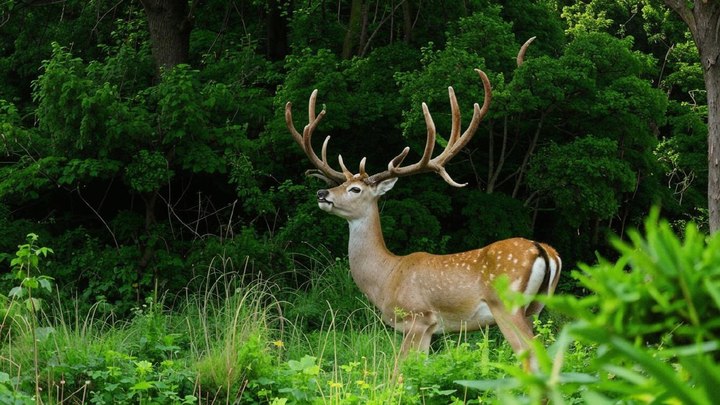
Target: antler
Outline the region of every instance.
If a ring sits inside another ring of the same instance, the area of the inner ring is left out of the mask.
[[[309,170],[306,174],[320,178],[329,183],[335,183],[339,184],[344,182],[352,177],[352,173],[348,171],[343,162],[341,156],[339,159],[343,172],[335,171],[327,162],[327,148],[330,138],[328,135],[324,141],[321,152],[321,158],[318,157],[312,148],[311,140],[312,134],[326,113],[325,108],[316,116],[315,111],[315,107],[318,90],[316,88],[312,93],[309,100],[309,123],[304,127],[302,135],[296,130],[292,119],[291,102],[287,102],[285,108],[285,116],[286,124],[296,142],[298,143],[317,170]]]
[[[427,138],[423,155],[418,162],[404,167],[400,166],[409,152],[409,147],[404,148],[402,152],[390,161],[387,170],[376,174],[369,177],[368,182],[375,183],[391,178],[408,176],[414,174],[429,172],[436,172],[449,184],[456,187],[462,187],[466,185],[455,182],[446,171],[444,165],[461,151],[473,137],[482,119],[488,111],[492,96],[490,82],[486,74],[481,70],[475,69],[483,82],[484,92],[484,101],[482,107],[475,103],[472,120],[464,133],[460,134],[461,127],[460,114],[456,97],[452,87],[448,87],[452,116],[452,126],[451,133],[444,150],[436,158],[431,158],[434,148],[436,137],[435,125],[426,104],[422,102],[422,107],[427,129]]]
[[[521,47],[516,58],[516,62],[518,67],[520,67],[524,62],[524,58],[527,50],[529,46],[536,38],[534,35],[533,37],[529,38]]]

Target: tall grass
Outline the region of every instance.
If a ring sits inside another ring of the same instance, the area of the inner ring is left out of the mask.
[[[226,258],[218,257],[210,265],[199,293],[187,293],[177,311],[181,323],[177,326],[186,334],[188,341],[187,354],[198,377],[197,389],[198,396],[206,400],[222,398],[228,403],[241,397],[249,382],[271,374],[280,355],[280,344],[272,342],[282,342],[286,322],[282,315],[282,304],[274,294],[278,289],[269,283],[258,280],[246,281],[243,273],[234,272]]]
[[[131,319],[117,320],[101,301],[82,314],[78,302],[66,303],[56,297],[48,307],[36,314],[38,327],[34,331],[28,313],[12,317],[0,348],[0,372],[8,375],[7,379],[0,377],[0,385],[22,399],[34,403],[70,403],[77,404],[128,401],[136,403],[176,403],[187,400],[193,403],[270,403],[276,398],[288,397],[337,401],[344,395],[338,388],[355,386],[373,397],[375,388],[384,388],[391,379],[398,340],[356,291],[343,263],[334,264],[312,277],[306,294],[284,292],[272,283],[251,278],[242,271],[235,271],[231,260],[218,256],[210,265],[195,291],[149,298],[134,309]],[[37,352],[41,371],[38,379],[32,372]],[[41,396],[32,396],[34,383],[41,387]],[[298,369],[301,360],[317,371]],[[289,297],[293,302],[279,300],[280,296]],[[292,313],[292,320],[286,318],[285,311]],[[313,377],[306,382],[299,375]],[[286,390],[298,385],[302,388]]]
[[[37,316],[39,379],[33,373],[33,343],[30,323],[19,316],[0,349],[0,403],[4,398],[3,389],[21,403],[68,404],[110,403],[169,404],[259,404],[308,403],[417,404],[474,403],[496,399],[493,391],[478,392],[459,385],[455,381],[476,378],[499,379],[509,376],[518,365],[512,351],[499,333],[493,329],[473,334],[456,334],[438,337],[430,356],[416,355],[398,365],[397,357],[401,336],[383,324],[377,313],[355,287],[345,261],[332,260],[312,272],[306,287],[302,291],[284,292],[276,284],[250,277],[242,267],[238,272],[227,257],[216,257],[194,288],[175,294],[149,298],[135,309],[130,319],[118,320],[100,302],[82,314],[80,306],[58,300]],[[40,397],[32,397],[35,383],[42,389]],[[552,328],[546,328],[545,335],[552,337]]]

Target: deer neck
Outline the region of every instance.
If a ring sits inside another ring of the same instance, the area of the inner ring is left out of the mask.
[[[349,245],[348,249],[350,270],[354,280],[363,293],[367,295],[370,301],[377,306],[381,304],[383,293],[383,289],[387,284],[388,276],[395,267],[399,259],[387,249],[382,233],[379,213],[376,206],[367,216],[357,219],[349,220]]]

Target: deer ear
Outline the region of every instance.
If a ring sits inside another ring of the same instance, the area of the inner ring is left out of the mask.
[[[391,179],[384,180],[377,184],[376,189],[376,194],[379,195],[383,195],[388,191],[392,189],[396,182],[398,178],[389,178]]]

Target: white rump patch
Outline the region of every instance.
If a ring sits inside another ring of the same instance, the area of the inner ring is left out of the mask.
[[[561,265],[560,259],[559,257],[557,258],[558,262],[555,261],[555,259],[550,259],[550,281],[548,284],[548,289],[547,294],[550,295],[553,287],[558,270],[559,269]]]
[[[527,286],[526,285],[525,294],[530,295],[537,293],[543,281],[545,274],[547,270],[545,261],[542,257],[538,257],[533,264]],[[551,272],[553,267],[554,262],[551,259]]]

